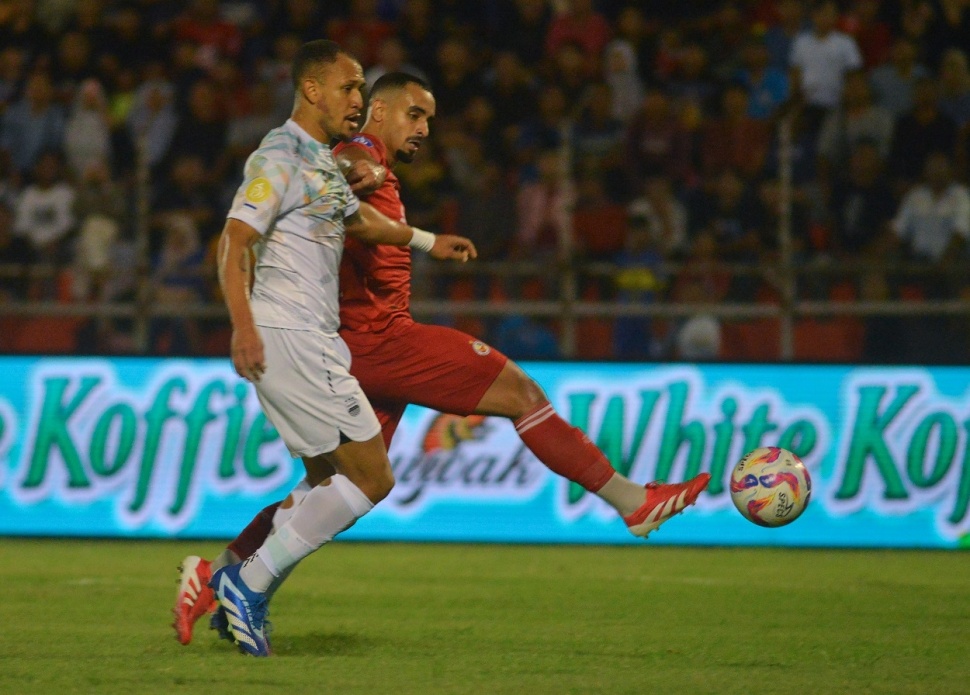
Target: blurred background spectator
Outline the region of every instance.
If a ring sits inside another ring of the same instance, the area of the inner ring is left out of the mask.
[[[104,165],[112,161],[110,119],[106,97],[100,82],[90,77],[79,85],[74,100],[73,107],[66,123],[64,142],[64,149],[69,174],[73,177],[78,177],[92,165]]]
[[[59,263],[68,260],[69,248],[66,241],[75,224],[74,209],[76,190],[64,177],[62,155],[57,151],[46,151],[39,155],[28,183],[18,198],[15,225],[15,231],[27,239],[40,259],[46,262]]]
[[[786,102],[789,97],[790,87],[787,73],[783,68],[770,64],[770,53],[766,41],[760,37],[752,37],[743,49],[742,58],[742,67],[737,71],[735,79],[748,93],[748,115],[757,119],[771,119]]]
[[[838,179],[833,185],[831,200],[832,222],[831,251],[841,257],[853,258],[878,252],[877,246],[885,237],[889,230],[889,223],[895,214],[896,204],[892,189],[885,176],[883,156],[877,143],[860,139],[852,148],[846,173],[839,173]]]
[[[943,55],[940,71],[940,79],[941,93],[940,108],[943,114],[948,117],[960,128],[964,128],[970,121],[970,69],[966,53],[958,48],[950,48]]]
[[[165,215],[160,223],[162,232],[161,247],[152,264],[151,275],[152,301],[172,307],[200,301],[206,296],[206,279],[204,265],[204,254],[195,222],[190,215],[180,212],[172,212]],[[154,318],[151,327],[150,343],[155,351],[179,355],[198,354],[202,345],[199,324],[196,319],[173,316]]]
[[[820,160],[820,174],[827,182],[834,172],[843,170],[851,151],[858,142],[865,141],[875,146],[881,159],[888,157],[893,137],[893,119],[889,112],[873,104],[869,85],[865,74],[860,71],[847,74],[844,83],[840,106],[831,110],[823,121],[817,144],[817,154]]]
[[[778,303],[779,228],[788,210],[799,297],[911,301],[965,297],[970,163],[970,4],[962,0],[732,0],[647,3],[624,0],[430,0],[274,1],[67,0],[0,3],[0,286],[0,295],[11,302],[25,299],[159,301],[190,304],[219,299],[211,277],[212,250],[244,161],[268,130],[286,120],[294,101],[289,66],[302,41],[332,37],[360,58],[369,84],[388,71],[406,70],[430,80],[438,101],[431,139],[399,176],[410,222],[428,229],[469,234],[482,251],[483,272],[417,264],[414,291],[422,298],[512,301],[612,302],[616,306],[650,306],[666,301],[700,305],[688,319],[594,316],[576,322],[577,356],[631,359],[755,358],[778,322],[715,319],[704,305],[722,302]],[[565,321],[512,315],[441,317],[523,357],[561,356]],[[943,323],[884,316],[865,319],[854,353],[859,359],[922,361],[927,330],[945,330]],[[225,354],[225,322],[157,319],[146,333],[153,352]],[[132,322],[96,320],[78,333],[83,349],[136,350]],[[903,332],[912,337],[890,349],[884,340]],[[784,150],[779,125],[790,127],[791,147]],[[782,188],[786,164],[790,166],[792,189]],[[798,336],[814,334],[800,322]]]
[[[951,261],[960,256],[970,236],[970,193],[966,186],[954,180],[949,158],[942,152],[934,152],[926,158],[923,182],[910,190],[903,199],[897,216],[893,223],[893,229],[911,257],[939,264]]]
[[[917,62],[917,50],[912,41],[904,37],[898,39],[893,46],[890,61],[877,66],[868,74],[877,104],[890,113],[893,118],[897,118],[910,110],[912,106],[914,88],[917,80],[930,76],[923,64]]]
[[[863,62],[857,44],[852,37],[837,30],[839,15],[839,5],[833,0],[823,0],[814,4],[811,13],[812,29],[799,34],[792,45],[789,58],[798,92],[806,107],[812,127],[820,124],[826,112],[838,106],[842,93],[843,82],[846,72],[863,68]]]
[[[61,105],[54,101],[55,94],[51,79],[46,72],[37,72],[28,78],[24,87],[23,96],[7,108],[3,115],[2,133],[0,137],[0,144],[12,163],[15,173],[22,176],[31,171],[42,151],[60,151],[63,146],[65,123],[65,116]]]
[[[897,120],[893,136],[890,166],[901,192],[914,184],[923,171],[927,157],[934,152],[954,153],[957,140],[957,128],[955,123],[940,110],[939,88],[936,81],[928,77],[917,81],[914,88],[912,109]]]
[[[18,300],[28,299],[28,274],[30,266],[37,261],[37,253],[25,237],[16,234],[14,210],[0,200],[0,263],[7,267],[8,272],[0,276],[0,302],[8,302]]]

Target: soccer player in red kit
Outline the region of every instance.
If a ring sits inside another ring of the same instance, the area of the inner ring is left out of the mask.
[[[367,245],[347,237],[340,272],[340,333],[352,355],[351,373],[356,377],[378,416],[388,446],[408,402],[451,414],[500,416],[511,419],[525,446],[552,471],[582,486],[615,508],[634,535],[644,537],[695,501],[711,479],[705,472],[682,484],[636,484],[615,471],[603,453],[579,430],[558,416],[540,387],[506,356],[473,337],[451,328],[417,323],[409,315],[411,252],[405,247]],[[360,133],[333,150],[354,192],[392,220],[406,220],[398,180],[391,170],[396,163],[409,163],[429,133],[429,122],[435,114],[435,100],[426,82],[405,73],[390,73],[381,77],[371,90],[367,119]],[[183,560],[174,624],[180,643],[189,643],[194,622],[211,608],[211,591],[206,588],[210,572],[224,564],[248,557],[276,527],[283,523],[308,489],[330,476],[333,471],[308,469],[307,479],[282,502],[266,507],[211,565],[194,555]]]

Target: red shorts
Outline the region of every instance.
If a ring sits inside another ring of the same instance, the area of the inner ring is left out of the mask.
[[[341,336],[349,347],[352,358],[350,373],[356,377],[378,416],[386,446],[390,441],[407,404],[412,403],[445,413],[464,415],[472,414],[484,395],[496,379],[508,360],[504,354],[467,334],[447,327],[414,323],[391,325],[387,330],[375,333],[343,330]]]

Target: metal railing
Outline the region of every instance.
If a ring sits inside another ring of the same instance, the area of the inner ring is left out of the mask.
[[[874,272],[930,281],[942,277],[939,267],[916,263],[828,262],[793,266],[790,274],[779,273],[776,265],[719,264],[716,268],[738,276],[758,276],[771,280],[778,291],[778,302],[661,302],[646,304],[630,304],[604,300],[586,300],[565,295],[547,299],[457,300],[431,298],[414,299],[411,313],[423,320],[445,317],[467,317],[490,318],[517,315],[556,321],[560,329],[561,351],[566,358],[577,355],[576,337],[578,324],[585,319],[613,319],[624,317],[675,319],[707,314],[727,322],[778,319],[782,338],[778,359],[790,362],[794,353],[794,325],[799,318],[813,317],[924,316],[970,316],[970,301],[959,298],[926,299],[918,302],[895,300],[842,300],[798,298],[799,278],[826,274],[837,280]],[[79,317],[131,320],[136,328],[149,326],[152,319],[177,317],[228,321],[227,311],[221,302],[163,303],[151,300],[151,283],[146,278],[133,301],[61,301],[50,299],[0,302],[0,317]],[[464,265],[436,264],[425,269],[432,278],[515,279],[541,278],[561,282],[567,272],[578,287],[580,277],[608,278],[618,269],[610,263],[577,261],[551,270],[547,264],[488,262]],[[51,280],[56,276],[53,266],[32,267],[27,275],[35,280]],[[970,262],[953,263],[946,271],[955,279],[970,278]],[[0,278],[23,277],[24,269],[19,266],[0,265]],[[678,263],[664,263],[656,269],[671,277],[688,266]],[[785,325],[790,326],[792,345],[784,345]],[[791,301],[785,301],[785,287],[790,288]],[[136,343],[143,353],[149,348],[146,343]]]
[[[559,328],[560,353],[569,358],[577,355],[578,322],[591,318],[610,319],[629,317],[675,319],[707,314],[729,322],[776,318],[780,327],[779,360],[792,361],[795,351],[794,338],[796,321],[802,317],[936,316],[970,315],[970,301],[954,297],[916,302],[859,300],[837,301],[798,296],[801,277],[827,275],[833,278],[859,277],[868,271],[929,280],[970,278],[970,260],[951,263],[944,269],[926,264],[893,262],[838,262],[830,260],[796,263],[792,238],[792,168],[791,127],[786,119],[778,124],[780,201],[778,260],[769,265],[720,263],[714,268],[737,277],[752,276],[767,281],[777,293],[776,302],[671,302],[635,304],[580,298],[583,278],[612,278],[619,269],[614,263],[590,262],[574,257],[572,229],[560,229],[557,259],[551,263],[525,262],[478,262],[466,265],[426,264],[422,269],[422,279],[466,277],[506,280],[542,278],[559,287],[554,297],[541,300],[454,300],[414,297],[411,310],[417,319],[464,316],[485,318],[518,315],[540,319],[555,319]],[[0,317],[81,317],[131,320],[136,350],[147,353],[151,319],[162,317],[228,320],[226,309],[220,302],[162,303],[154,299],[149,271],[149,172],[141,142],[134,189],[136,199],[135,244],[138,260],[137,267],[116,270],[135,275],[133,299],[125,301],[58,301],[49,298],[0,302]],[[29,282],[54,282],[59,269],[49,265],[32,266],[0,265],[0,280],[16,278]],[[687,264],[666,262],[650,269],[667,277],[675,277]],[[567,148],[563,147],[563,168],[569,170]]]

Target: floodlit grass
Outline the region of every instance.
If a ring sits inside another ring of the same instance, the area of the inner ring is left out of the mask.
[[[176,564],[189,551],[213,556],[221,547],[213,543],[111,542],[0,539],[0,625],[0,693],[275,693],[527,693],[835,693],[969,693],[970,687],[970,554],[964,552],[890,552],[730,549],[487,546],[336,543],[310,557],[275,598],[272,612],[274,656],[268,659],[245,657],[201,624],[194,643],[182,648],[169,627]]]

